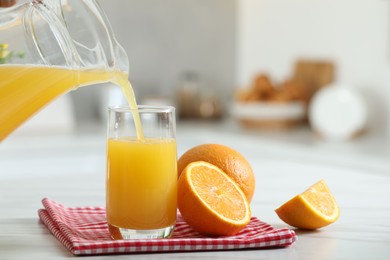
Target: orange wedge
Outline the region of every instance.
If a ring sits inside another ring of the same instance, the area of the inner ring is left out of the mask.
[[[234,235],[240,231],[250,222],[251,214],[249,203],[244,193],[232,179],[219,168],[209,163],[202,161],[197,161],[189,164],[183,171],[178,181],[178,207],[184,219],[193,229],[202,234],[212,236]]]
[[[303,193],[296,196],[277,209],[275,211],[280,218],[286,223],[294,227],[311,230],[317,229],[328,225],[334,222],[338,219],[340,212],[338,205],[332,194],[323,180],[321,180],[304,191]]]

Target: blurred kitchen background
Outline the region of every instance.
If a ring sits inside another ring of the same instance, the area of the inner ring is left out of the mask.
[[[244,129],[257,129],[261,131],[271,129],[291,130],[298,126],[310,127],[310,120],[318,120],[318,130],[328,132],[333,130],[320,128],[334,124],[337,132],[338,122],[349,121],[346,133],[352,136],[370,133],[390,134],[390,2],[384,0],[186,0],[99,0],[109,19],[116,37],[128,54],[130,65],[129,77],[135,91],[139,104],[171,104],[178,108],[179,122],[189,120],[214,122],[236,121]],[[68,101],[56,101],[57,110],[68,111],[71,115],[62,127],[80,128],[86,125],[104,125],[106,105],[122,103],[120,90],[107,84],[103,86],[82,88],[65,96]],[[346,89],[348,95],[340,99],[340,93],[323,95],[314,108],[312,103],[317,93],[331,85],[338,85],[337,89]],[[333,113],[341,117],[332,121]],[[346,107],[345,113],[336,109]],[[355,119],[348,121],[350,116],[356,115]],[[315,113],[310,114],[310,109],[316,109]]]

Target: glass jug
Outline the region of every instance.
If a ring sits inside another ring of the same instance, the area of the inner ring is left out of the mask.
[[[31,0],[33,1],[9,8],[0,8],[0,142],[28,118],[57,97],[81,86],[90,85],[109,81],[122,86],[128,84],[127,74],[129,65],[126,53],[116,40],[105,15],[95,0]]]

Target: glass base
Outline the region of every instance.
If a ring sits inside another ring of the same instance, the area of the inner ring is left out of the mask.
[[[122,228],[116,227],[109,224],[109,231],[113,239],[119,240],[124,239],[151,239],[164,238],[168,238],[172,235],[174,227],[174,225],[169,226],[165,228],[158,229],[144,230],[137,230]]]

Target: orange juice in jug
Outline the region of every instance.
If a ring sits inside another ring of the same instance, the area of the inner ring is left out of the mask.
[[[121,71],[93,70],[73,70],[65,68],[52,66],[20,65],[0,65],[0,142],[31,116],[53,100],[62,95],[79,86],[87,85],[105,82],[111,82],[121,86],[130,107],[135,108],[137,107],[133,91],[130,83],[127,78],[127,74]],[[142,136],[142,130],[139,122],[139,136]]]

